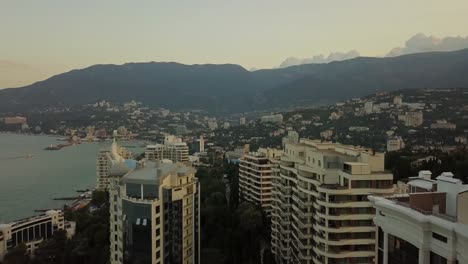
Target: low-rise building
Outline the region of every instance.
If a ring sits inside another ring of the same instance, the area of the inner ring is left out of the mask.
[[[320,137],[323,139],[327,140],[331,139],[331,138],[333,135],[333,130],[327,129],[329,130],[327,130],[320,132]]]
[[[279,123],[283,122],[283,115],[281,114],[273,114],[275,115],[271,115],[263,116],[260,118],[261,122],[265,123],[269,122],[274,123]]]
[[[447,122],[446,120],[438,120],[434,123],[433,123],[430,125],[431,129],[440,129],[455,130],[456,128],[456,124]]]
[[[63,212],[54,210],[49,210],[43,214],[19,220],[6,224],[0,224],[0,262],[2,261],[6,253],[11,249],[21,244],[25,245],[28,254],[34,255],[34,251],[38,248],[39,244],[45,240],[50,239],[56,231],[63,230],[67,231],[67,237],[70,238],[75,234],[75,222],[65,222]]]
[[[392,137],[387,140],[387,152],[397,151],[404,148],[405,146],[403,139],[400,137]]]

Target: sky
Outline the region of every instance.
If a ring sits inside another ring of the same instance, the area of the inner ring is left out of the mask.
[[[29,84],[72,69],[87,67],[96,64],[120,64],[128,62],[173,61],[187,64],[222,63],[240,64],[247,69],[277,67],[288,57],[306,58],[321,54],[358,50],[361,56],[385,56],[392,48],[404,46],[406,40],[421,32],[429,36],[468,36],[468,0],[391,0],[239,0],[232,1],[216,0],[180,0],[170,1],[148,0],[86,0],[74,1],[52,0],[0,0],[0,88],[15,87]]]

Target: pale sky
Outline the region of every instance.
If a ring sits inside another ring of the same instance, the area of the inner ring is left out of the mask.
[[[169,1],[147,0],[81,0],[77,1],[51,0],[0,0],[0,88],[21,86],[76,68],[82,68],[95,64],[155,61],[174,61],[187,64],[218,63],[233,63],[243,65],[246,69],[276,67],[289,56],[301,58],[334,52],[344,52],[354,49],[366,56],[383,56],[393,48],[404,46],[406,40],[419,32],[440,37],[451,36],[468,36],[468,0],[322,0],[237,0],[233,1],[213,0],[177,0]]]

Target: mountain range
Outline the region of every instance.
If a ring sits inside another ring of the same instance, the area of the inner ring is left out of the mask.
[[[201,109],[216,113],[229,113],[330,103],[353,97],[358,97],[381,91],[417,88],[441,88],[468,87],[468,49],[456,51],[420,53],[387,58],[360,57],[352,59],[321,64],[305,64],[284,68],[249,71],[238,65],[231,64],[215,65],[211,64],[197,65],[187,65],[169,62],[128,63],[121,65],[96,65],[86,68],[63,73],[25,87],[0,90],[0,111],[21,111],[27,109],[48,107],[82,105],[104,100],[116,102],[125,102],[133,99],[149,105],[177,110]]]

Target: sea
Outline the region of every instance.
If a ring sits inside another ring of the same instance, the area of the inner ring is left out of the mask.
[[[96,159],[100,149],[109,146],[111,142],[96,142],[84,143],[52,151],[43,149],[52,144],[61,144],[57,137],[42,135],[29,135],[0,133],[0,223],[7,223],[19,219],[37,214],[34,210],[39,209],[61,208],[66,203],[71,201],[57,201],[52,198],[65,197],[74,197],[80,195],[76,190],[93,189],[96,184]],[[140,142],[125,142],[129,144],[134,143],[136,147]],[[138,147],[138,151],[143,150]],[[137,150],[129,149],[133,152]]]

